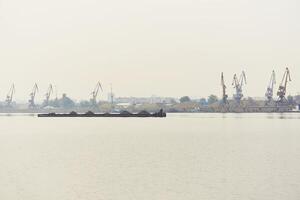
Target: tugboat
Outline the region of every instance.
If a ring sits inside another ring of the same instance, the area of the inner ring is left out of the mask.
[[[71,113],[60,114],[54,113],[42,114],[38,114],[38,117],[140,117],[145,118],[147,117],[164,118],[166,117],[166,113],[161,109],[159,112],[151,113],[150,113],[146,111],[142,111],[138,113],[131,113],[127,111],[123,111],[119,113],[114,114],[112,113],[94,113],[91,111],[81,114],[74,111],[70,112]]]

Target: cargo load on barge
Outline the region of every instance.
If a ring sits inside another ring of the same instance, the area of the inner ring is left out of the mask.
[[[151,117],[162,118],[166,117],[166,113],[161,109],[159,112],[151,113],[150,113],[146,111],[142,111],[138,113],[131,113],[127,111],[125,111],[118,113],[94,113],[91,111],[89,111],[85,113],[77,113],[73,111],[69,113],[54,113],[42,114],[38,114],[38,117],[142,117],[140,118]]]

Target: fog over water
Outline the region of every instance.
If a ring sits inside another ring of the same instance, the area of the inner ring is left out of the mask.
[[[0,129],[0,199],[46,200],[61,199],[69,200],[90,199],[145,200],[151,199],[194,200],[204,199],[217,200],[248,200],[252,199],[275,200],[298,200],[300,196],[300,177],[299,114],[170,114],[166,119],[92,118],[87,119],[67,118],[44,119],[27,116],[0,117],[1,124]]]

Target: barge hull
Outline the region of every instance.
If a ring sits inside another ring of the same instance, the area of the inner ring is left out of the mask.
[[[102,114],[94,113],[89,112],[84,114],[80,114],[73,112],[72,112],[68,114],[59,114],[55,113],[43,114],[38,114],[38,117],[90,117],[88,118],[95,117],[110,117],[135,118],[139,117],[140,118],[162,118],[166,117],[166,113],[161,110],[161,111],[154,113],[140,112],[142,113],[133,114],[128,112],[115,114],[110,113],[106,113]]]

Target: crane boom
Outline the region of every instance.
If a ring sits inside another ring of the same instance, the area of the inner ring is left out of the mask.
[[[225,84],[224,76],[223,71],[221,75],[221,79],[222,93],[222,102],[223,104],[227,104],[228,102],[227,97],[228,99],[228,95],[226,93],[226,88],[227,88]]]
[[[289,68],[286,68],[285,72],[283,76],[282,80],[277,93],[278,99],[277,103],[283,103],[287,101],[286,96],[285,98],[287,87],[287,83],[291,81],[291,78]]]
[[[114,101],[114,96],[112,86],[112,84],[110,84],[110,89],[111,91],[110,92],[111,104],[113,107]]]
[[[242,71],[242,74],[240,76],[239,82],[242,87],[244,84],[248,84],[247,83],[246,75],[244,71]]]
[[[273,69],[271,76],[267,89],[266,93],[265,94],[266,97],[268,102],[271,102],[273,99],[274,86],[276,83],[276,77],[275,72]]]
[[[36,93],[40,90],[39,89],[37,84],[36,82],[31,93],[30,94],[29,104],[29,108],[35,108],[36,107],[35,102]]]
[[[95,88],[92,93],[91,92],[92,97],[91,101],[93,106],[97,106],[97,99],[99,92],[99,90],[103,91],[103,90],[102,86],[100,82],[98,82],[95,87]]]
[[[48,88],[47,93],[45,95],[45,99],[43,105],[45,107],[49,105],[50,98],[53,92],[53,87],[51,83]]]
[[[243,70],[240,76],[240,78],[238,78],[236,74],[234,74],[233,81],[232,85],[233,85],[236,90],[236,94],[234,94],[234,98],[239,104],[240,102],[243,97],[243,88],[244,84],[248,84],[247,83],[246,75],[244,71]]]
[[[6,102],[6,106],[9,107],[11,107],[11,104],[13,100],[13,97],[15,93],[15,86],[13,83],[6,97],[6,101],[4,102]]]
[[[239,82],[236,74],[234,74],[232,85],[234,86],[235,89],[239,84]]]

